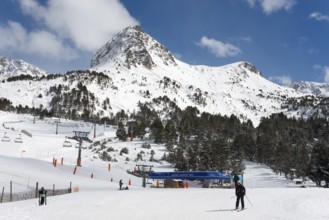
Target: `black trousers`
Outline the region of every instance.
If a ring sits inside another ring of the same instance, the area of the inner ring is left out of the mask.
[[[40,205],[43,205],[45,201],[45,197],[41,197],[40,200]]]
[[[243,209],[244,207],[244,196],[237,196],[236,204],[236,208],[240,207],[239,206],[239,202],[241,198],[241,205]]]

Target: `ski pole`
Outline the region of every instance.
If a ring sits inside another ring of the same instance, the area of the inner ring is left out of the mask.
[[[249,203],[253,206],[253,205],[247,196],[245,195]]]

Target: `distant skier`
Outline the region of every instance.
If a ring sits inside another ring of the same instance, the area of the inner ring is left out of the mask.
[[[236,205],[236,209],[240,208],[239,207],[239,202],[241,198],[241,206],[243,210],[244,208],[244,197],[246,193],[245,187],[239,182],[241,181],[237,181],[237,185],[235,190],[236,198],[237,196]]]
[[[39,205],[42,205],[46,204],[47,189],[46,191],[43,186],[39,191]]]
[[[120,191],[122,188],[123,184],[122,179],[120,179],[119,183]]]
[[[235,187],[237,187],[237,183],[240,179],[238,175],[235,174],[233,178],[234,184],[235,182]]]

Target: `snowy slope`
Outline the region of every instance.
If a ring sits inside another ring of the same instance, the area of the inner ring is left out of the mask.
[[[55,134],[55,126],[52,119],[41,121],[37,120],[34,125],[32,117],[0,112],[0,135],[2,139],[5,134],[12,140],[8,142],[0,142],[0,188],[5,187],[5,193],[9,193],[9,181],[13,181],[14,192],[32,190],[36,182],[48,189],[52,189],[54,183],[57,188],[68,188],[71,181],[74,187],[79,187],[80,191],[71,194],[49,197],[47,206],[38,206],[37,199],[0,204],[0,219],[9,219],[13,220],[30,219],[40,220],[45,219],[53,220],[58,219],[66,220],[73,219],[87,220],[92,219],[143,219],[147,220],[156,219],[162,220],[175,219],[234,219],[259,220],[264,219],[273,220],[290,219],[307,220],[311,219],[324,220],[329,218],[329,211],[326,207],[329,202],[328,190],[323,188],[300,188],[293,182],[276,175],[267,167],[252,163],[246,162],[246,169],[244,175],[244,184],[247,190],[247,197],[245,201],[246,210],[242,212],[230,211],[235,206],[234,189],[198,188],[190,187],[186,189],[161,189],[151,188],[148,183],[146,188],[141,188],[142,182],[140,178],[130,175],[125,171],[132,168],[136,163],[133,159],[136,153],[145,150],[139,146],[147,140],[141,141],[137,140],[125,142],[119,142],[114,139],[115,133],[115,127],[97,127],[96,140],[111,139],[109,143],[113,148],[119,150],[126,146],[129,150],[129,154],[122,156],[116,151],[112,152],[112,156],[116,155],[117,162],[111,162],[111,171],[107,169],[108,162],[100,160],[97,153],[87,148],[82,150],[82,167],[78,168],[76,175],[72,175],[78,150],[73,147],[64,149],[63,144],[65,137],[73,134],[73,130],[93,131],[91,124],[80,122],[62,121],[58,135]],[[118,191],[118,182],[122,178],[125,184],[131,179],[132,184],[127,191]],[[152,149],[156,152],[155,157],[160,158],[165,151],[162,145],[152,145]],[[31,132],[32,138],[22,134],[23,144],[14,142],[23,129]],[[171,170],[169,164],[153,163],[156,171]],[[64,157],[64,164],[53,167],[52,162],[53,157],[59,158]],[[153,164],[146,160],[149,156],[146,151],[144,164]],[[126,157],[130,157],[132,160],[126,161]],[[93,138],[92,131],[88,137]],[[89,177],[92,172],[95,178]]]
[[[48,198],[48,205],[39,207],[37,203],[36,199],[32,200],[13,203],[0,204],[0,217],[4,219],[18,220],[19,219],[33,219],[38,220],[47,219],[51,220],[60,219],[66,220],[73,219],[87,220],[92,219],[104,220],[109,218],[114,219],[149,220],[153,219],[166,220],[172,220],[176,219],[191,220],[206,219],[204,220],[226,219],[239,220],[237,219],[254,220],[260,220],[264,219],[271,220],[307,220],[311,219],[324,220],[329,219],[329,210],[326,208],[329,201],[326,189],[260,189],[248,191],[248,197],[251,201],[253,205],[252,207],[246,199],[246,210],[241,212],[230,211],[234,205],[234,199],[230,199],[234,193],[233,190],[207,189],[167,189],[163,190],[151,189],[144,190],[140,189],[134,189],[127,191],[120,191],[111,189],[76,193],[68,195],[52,197]]]

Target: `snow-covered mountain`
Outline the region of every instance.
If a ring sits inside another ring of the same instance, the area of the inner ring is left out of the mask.
[[[0,56],[0,80],[2,80],[6,79],[10,77],[13,77],[21,75],[29,75],[35,77],[47,76],[47,72],[33,65],[21,60],[13,60],[9,58],[4,56]]]
[[[296,90],[307,94],[311,93],[317,96],[326,97],[328,97],[329,95],[329,84],[325,83],[311,82],[302,81],[297,83],[296,82],[289,84],[288,87],[290,87]]]
[[[107,73],[114,81],[118,88],[117,92],[124,96],[130,100],[142,100],[147,101],[153,98],[165,95],[176,102],[179,106],[183,108],[187,106],[197,106],[200,110],[225,115],[235,114],[242,119],[251,119],[254,123],[258,124],[260,118],[275,112],[282,112],[281,104],[289,97],[300,97],[306,95],[293,89],[280,86],[264,78],[259,70],[254,66],[247,62],[240,62],[220,67],[198,66],[193,66],[182,62],[178,60],[163,46],[143,31],[139,26],[126,28],[104,45],[93,57],[91,63],[91,70]],[[124,102],[120,103],[128,107]]]
[[[137,65],[142,65],[144,68],[151,69],[156,66],[163,64],[168,66],[171,65],[175,66],[176,64],[175,60],[172,54],[163,46],[144,32],[142,30],[138,25],[134,27],[129,27],[125,29],[113,37],[112,40],[107,43],[101,48],[96,52],[91,61],[91,67],[108,63],[118,63],[122,64],[129,69],[132,67],[137,67]],[[158,63],[159,59],[155,59],[159,57],[162,62]]]
[[[110,116],[122,110],[128,113],[138,109],[138,103],[149,103],[156,111],[161,112],[164,117],[170,109],[168,103],[160,102],[154,100],[165,97],[183,109],[189,106],[197,107],[200,111],[230,116],[232,113],[242,120],[250,119],[257,126],[260,121],[261,117],[268,116],[273,113],[285,112],[291,116],[299,115],[299,109],[287,107],[291,101],[297,102],[304,97],[313,95],[295,89],[281,86],[266,79],[256,67],[247,62],[239,62],[219,67],[197,66],[187,64],[176,59],[170,51],[142,30],[139,26],[126,28],[116,35],[95,53],[91,60],[91,69],[74,72],[61,76],[38,79],[0,83],[1,96],[11,100],[14,105],[31,106],[33,103],[48,109],[58,106],[74,108],[79,112],[83,112],[84,108],[88,108],[100,116]],[[77,101],[73,90],[82,85],[86,88],[85,99],[93,102],[76,108],[74,103],[84,103],[81,98]],[[10,70],[4,75],[10,75]],[[65,100],[58,100],[64,97]]]

